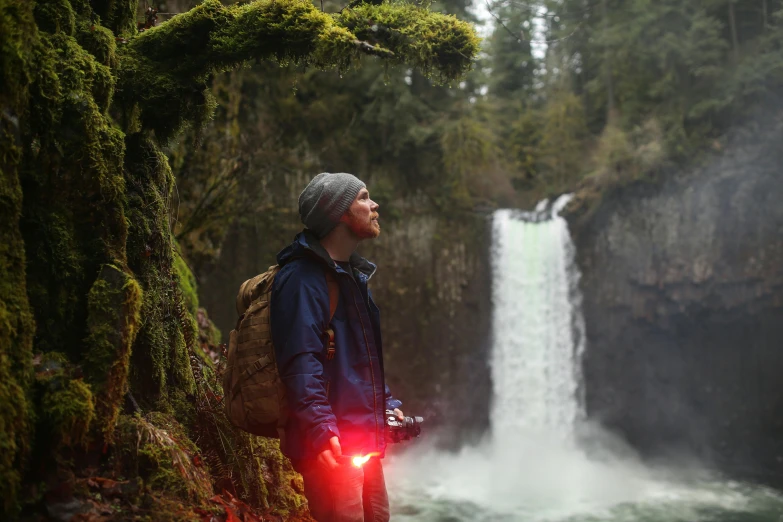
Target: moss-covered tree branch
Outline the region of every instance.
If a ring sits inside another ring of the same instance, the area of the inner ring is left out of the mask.
[[[401,2],[376,5],[365,4],[336,15],[322,13],[308,0],[259,0],[245,5],[225,6],[216,0],[207,0],[196,8],[134,38],[120,52],[119,78],[116,101],[124,108],[127,129],[150,128],[155,130],[158,138],[164,140],[173,135],[187,121],[198,124],[206,120],[215,106],[206,88],[210,76],[252,59],[273,60],[283,63],[292,62],[323,68],[331,67],[348,68],[362,54],[376,54],[397,63],[406,63],[442,80],[456,79],[468,70],[478,50],[478,40],[471,25],[455,18]]]
[[[445,15],[411,4],[394,2],[377,5],[365,3],[343,10],[336,20],[339,25],[351,31],[360,40],[383,46],[394,53],[388,58],[395,63],[406,63],[419,69],[427,76],[435,75],[439,80],[451,80],[461,77],[469,68],[479,49],[479,40],[470,24],[460,20],[452,15]]]

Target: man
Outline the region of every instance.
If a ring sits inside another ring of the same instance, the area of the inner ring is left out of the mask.
[[[321,173],[310,182],[299,197],[299,214],[306,228],[277,258],[281,269],[275,278],[271,296],[271,332],[280,376],[286,387],[290,414],[286,427],[283,450],[303,477],[306,496],[312,516],[320,522],[384,522],[389,520],[389,506],[381,462],[385,449],[385,408],[402,418],[401,402],[393,398],[384,380],[379,311],[368,290],[368,282],[377,267],[354,252],[361,241],[379,237],[378,204],[371,200],[365,184],[353,175],[345,173]],[[332,320],[327,272],[331,272],[339,290],[339,298]],[[370,459],[361,467],[354,466],[351,459],[370,455]],[[330,346],[327,331],[330,327],[334,334],[334,346]]]

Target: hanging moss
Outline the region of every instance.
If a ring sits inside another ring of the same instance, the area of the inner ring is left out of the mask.
[[[98,399],[98,413],[100,428],[106,441],[111,441],[113,431],[127,387],[131,349],[141,322],[140,315],[142,300],[142,292],[137,282],[130,276],[113,265],[104,265],[88,296],[88,326],[89,334],[85,341],[86,351],[84,359],[84,373],[95,388]]]
[[[145,390],[147,405],[166,399],[170,388],[177,388],[193,394],[195,388],[182,326],[177,309],[179,290],[174,264],[173,240],[168,226],[173,187],[173,177],[165,156],[151,139],[141,134],[133,134],[127,140],[129,154],[126,158],[126,171],[128,176],[127,213],[130,226],[127,244],[129,265],[135,274],[144,292],[142,311],[143,323],[133,348],[132,363],[132,381],[135,389]]]
[[[347,30],[337,25],[333,17],[315,8],[312,2],[305,0],[290,0],[282,2],[269,0],[263,0],[235,8],[230,13],[230,22],[218,28],[210,42],[210,51],[216,61],[232,64],[242,62],[260,54],[284,63],[290,61],[322,67],[337,66],[347,66],[357,53],[356,37]]]
[[[38,319],[38,350],[71,352],[77,361],[80,354],[79,343],[86,334],[86,297],[102,263],[125,264],[124,252],[127,227],[122,208],[124,185],[120,163],[124,152],[123,135],[104,114],[110,100],[113,84],[110,70],[81,48],[73,37],[59,34],[41,36],[42,46],[35,55],[37,70],[31,88],[30,148],[26,150],[22,181],[25,194],[23,218],[21,224],[28,252],[32,253],[27,266],[29,295]]]

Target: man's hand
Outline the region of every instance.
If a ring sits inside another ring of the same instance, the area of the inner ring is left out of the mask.
[[[334,436],[329,439],[329,449],[324,450],[319,454],[317,459],[319,463],[332,471],[338,467],[337,459],[342,456],[341,448],[338,437]]]
[[[400,409],[396,408],[393,411],[393,412],[400,421],[404,420],[404,415],[402,411]]]

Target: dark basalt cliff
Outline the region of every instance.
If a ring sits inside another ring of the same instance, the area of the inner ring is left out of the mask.
[[[635,183],[605,194],[589,211],[571,208],[569,219],[577,250],[577,261],[581,269],[588,348],[584,363],[588,415],[621,434],[647,457],[692,455],[736,476],[746,476],[778,484],[783,483],[783,284],[783,128],[779,125],[743,135],[699,167],[658,184]]]

